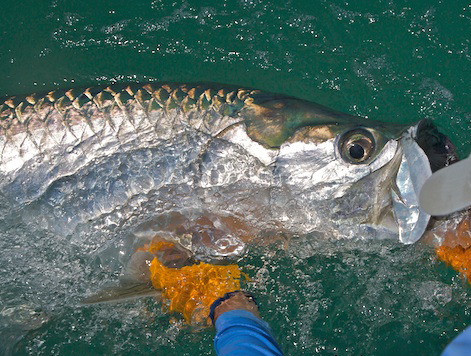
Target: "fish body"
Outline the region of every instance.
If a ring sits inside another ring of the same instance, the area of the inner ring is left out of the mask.
[[[50,92],[46,94],[9,98],[0,103],[0,190],[7,204],[29,212],[27,216],[41,227],[65,235],[72,234],[92,221],[101,221],[101,226],[112,224],[131,229],[138,236],[164,235],[192,251],[200,259],[211,260],[241,254],[247,239],[240,236],[269,230],[292,234],[310,234],[319,238],[395,238],[405,243],[414,243],[424,233],[430,217],[418,208],[416,196],[422,183],[431,173],[429,160],[416,141],[423,138],[418,126],[388,124],[337,112],[324,106],[298,99],[251,89],[212,84],[149,83]]]

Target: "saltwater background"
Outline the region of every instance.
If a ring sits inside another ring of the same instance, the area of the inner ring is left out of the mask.
[[[71,0],[19,1],[3,0],[0,17],[0,97],[11,95],[118,82],[169,81],[208,81],[237,84],[308,99],[348,113],[391,122],[414,122],[422,118],[431,118],[454,142],[461,156],[469,154],[471,147],[471,96],[469,83],[471,76],[471,5],[464,1],[182,1],[75,1]],[[390,242],[344,242],[302,246],[298,250],[271,252],[263,248],[250,254],[243,264],[255,281],[249,288],[260,295],[262,314],[271,323],[286,355],[338,354],[343,355],[437,355],[450,339],[471,322],[469,303],[471,299],[469,288],[455,273],[436,260],[432,251],[420,245],[406,247]],[[121,354],[212,355],[212,330],[196,331],[182,325],[180,319],[161,313],[159,304],[146,300],[118,306],[81,307],[73,303],[55,304],[46,322],[26,328],[7,315],[13,311],[0,305],[1,353],[41,355]],[[16,298],[14,288],[2,298]],[[0,266],[0,278],[9,268]],[[79,301],[80,294],[66,300]]]

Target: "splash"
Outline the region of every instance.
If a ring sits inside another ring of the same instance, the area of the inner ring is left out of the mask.
[[[196,265],[182,267],[178,269],[165,267],[155,256],[150,265],[150,269],[152,285],[157,289],[162,291],[163,305],[167,307],[169,312],[174,312],[181,313],[188,324],[203,324],[208,322],[209,309],[214,300],[228,292],[240,289],[240,281],[242,276],[247,277],[244,273],[240,271],[239,266],[234,264],[232,265],[218,266],[205,263],[200,263]],[[149,251],[147,252],[155,253],[165,248],[173,247],[173,243],[162,241],[157,241],[149,244],[138,250]]]

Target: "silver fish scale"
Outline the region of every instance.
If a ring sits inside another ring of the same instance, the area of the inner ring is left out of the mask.
[[[3,129],[0,133],[0,172],[3,176],[3,184],[13,181],[45,180],[51,182],[61,176],[72,174],[99,157],[109,155],[122,149],[158,145],[186,130],[196,130],[210,137],[214,136],[229,126],[240,121],[237,114],[249,92],[243,89],[208,89],[201,86],[147,84],[142,86],[136,85],[123,87],[111,86],[97,91],[93,89],[61,91],[53,91],[42,97],[31,95],[21,99],[15,97],[5,100],[1,106],[0,121]],[[37,189],[37,184],[29,184],[29,194],[16,196],[25,201],[35,198],[30,194]],[[55,167],[56,173],[49,172],[51,167]],[[35,195],[41,194],[41,190],[37,190]],[[33,170],[36,176],[30,174]]]
[[[0,121],[3,131],[0,135],[0,198],[20,212],[23,221],[34,229],[41,228],[61,236],[69,236],[72,242],[91,252],[107,242],[108,236],[121,236],[158,217],[167,214],[181,214],[188,221],[195,221],[206,215],[218,226],[223,226],[226,217],[244,222],[236,225],[254,234],[267,230],[295,234],[309,233],[324,238],[398,238],[400,232],[393,216],[391,192],[402,156],[401,141],[397,127],[385,135],[378,130],[385,128],[378,122],[368,122],[380,143],[372,161],[354,165],[339,154],[339,141],[343,133],[365,124],[364,119],[342,114],[316,104],[262,92],[215,85],[153,84],[126,86],[116,85],[101,89],[54,91],[42,97],[9,98],[1,104]],[[202,235],[189,243],[186,236],[173,236],[184,246],[191,249],[199,259],[223,257],[243,251],[244,243],[234,234],[222,228],[206,239]],[[427,164],[427,159],[415,143],[411,141],[408,153]],[[423,233],[410,224],[402,227],[404,237]],[[398,186],[407,194],[408,187]]]
[[[5,100],[0,105],[0,121],[4,130],[4,135],[11,136],[23,131],[32,131],[38,128],[43,128],[42,124],[52,115],[70,129],[81,122],[86,122],[93,131],[97,117],[106,118],[113,125],[111,117],[119,111],[132,123],[136,111],[142,111],[146,116],[155,111],[169,112],[173,109],[177,108],[186,113],[193,111],[204,112],[215,112],[219,118],[233,114],[244,105],[244,101],[253,91],[245,89],[223,88],[216,90],[199,85],[195,86],[189,86],[182,84],[167,84],[160,86],[148,84],[142,86],[136,85],[130,85],[122,88],[118,85],[109,87],[99,90],[88,88],[82,91],[74,89],[65,92],[60,90],[51,91],[43,97],[38,97],[34,94],[23,98],[12,97]],[[207,121],[193,120],[195,116],[188,115],[188,124],[196,128],[205,128],[209,133],[220,130],[218,120],[214,121],[214,115],[206,116]],[[57,128],[53,126],[51,130]]]

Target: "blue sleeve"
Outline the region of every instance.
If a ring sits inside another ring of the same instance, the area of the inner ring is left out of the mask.
[[[269,325],[249,312],[244,310],[234,310],[223,313],[216,321],[215,326],[217,331],[214,341],[215,350],[218,356],[237,356],[241,355],[248,356],[281,356],[283,355],[272,335]]]
[[[471,327],[468,327],[454,339],[452,341],[445,349],[441,355],[442,356],[467,356],[471,355]]]

